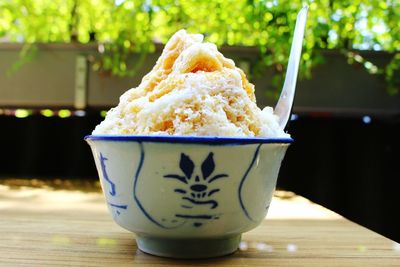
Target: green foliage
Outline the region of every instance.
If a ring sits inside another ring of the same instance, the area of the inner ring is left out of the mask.
[[[305,43],[302,56],[301,77],[311,77],[311,68],[323,62],[320,49],[338,49],[348,56],[350,63],[361,56],[353,49],[382,50],[395,54],[392,61],[385,69],[378,69],[374,64],[363,59],[363,65],[370,74],[384,74],[391,94],[399,91],[398,73],[400,68],[400,1],[392,0],[311,0],[307,1],[293,0],[145,0],[138,1],[124,0],[0,0],[0,37],[5,36],[14,42],[23,42],[29,44],[40,42],[78,42],[83,43],[96,42],[99,46],[100,57],[93,64],[94,69],[111,71],[112,74],[120,76],[133,75],[140,64],[128,65],[128,57],[133,53],[141,53],[144,61],[145,54],[154,51],[154,41],[165,43],[174,32],[184,27],[190,32],[199,32],[205,34],[207,40],[218,45],[241,45],[258,47],[262,56],[261,66],[274,66],[278,74],[285,71],[297,13],[304,3],[310,6]],[[277,87],[282,83],[282,79],[275,78],[274,82]]]

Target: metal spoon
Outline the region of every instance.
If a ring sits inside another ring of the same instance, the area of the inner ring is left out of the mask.
[[[288,122],[291,112],[295,91],[297,76],[298,72],[301,53],[304,34],[307,18],[308,11],[308,7],[306,4],[300,11],[297,16],[295,28],[290,53],[286,75],[282,91],[279,99],[276,105],[274,112],[279,118],[279,124],[282,129],[284,129]]]

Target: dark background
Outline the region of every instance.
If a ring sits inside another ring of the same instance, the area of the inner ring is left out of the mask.
[[[288,129],[295,141],[288,150],[278,180],[278,188],[290,190],[326,207],[356,222],[399,242],[400,238],[399,194],[400,184],[399,166],[400,162],[400,117],[387,117],[371,116],[371,123],[364,123],[361,116],[330,116],[323,114],[300,114],[298,118],[291,122]],[[63,118],[35,115],[20,119],[13,116],[0,116],[1,133],[0,144],[0,178],[87,179],[97,180],[97,174],[90,150],[83,137],[91,132],[102,119],[98,110],[87,110],[87,116]]]

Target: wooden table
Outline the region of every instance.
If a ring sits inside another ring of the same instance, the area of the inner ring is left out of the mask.
[[[108,213],[101,193],[24,187],[16,188],[0,185],[0,266],[210,266],[376,266],[400,266],[400,245],[380,235],[358,225],[338,215],[299,196],[294,196],[287,199],[274,197],[269,214],[259,227],[243,235],[243,240],[236,254],[219,258],[204,260],[174,260],[147,255],[138,249],[133,235],[115,224]]]

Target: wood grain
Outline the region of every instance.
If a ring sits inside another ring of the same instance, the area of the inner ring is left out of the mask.
[[[170,266],[228,266],[233,267],[256,266],[400,266],[400,251],[396,243],[380,235],[336,215],[325,216],[330,212],[299,197],[287,200],[274,199],[271,212],[260,226],[244,235],[240,250],[232,255],[219,258],[203,260],[174,260],[148,255],[138,250],[133,234],[122,229],[113,222],[106,208],[102,195],[98,193],[86,193],[75,191],[24,188],[12,189],[0,185],[0,266]],[[297,216],[299,204],[305,213],[313,216]],[[286,209],[284,218],[279,216],[277,209]]]

